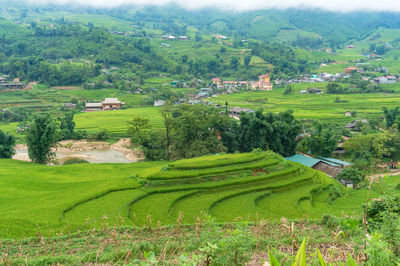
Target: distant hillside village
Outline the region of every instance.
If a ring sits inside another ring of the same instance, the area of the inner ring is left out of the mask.
[[[214,78],[213,77],[211,86],[218,88],[216,89],[223,88],[233,89],[236,88],[243,88],[261,91],[271,90],[273,89],[273,85],[268,74],[267,74],[259,76],[259,81],[223,81],[222,82],[220,78]]]

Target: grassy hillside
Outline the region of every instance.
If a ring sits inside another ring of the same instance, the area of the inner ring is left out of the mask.
[[[97,227],[106,222],[111,225],[145,225],[151,223],[169,225],[179,218],[184,223],[194,223],[196,219],[204,214],[211,214],[217,221],[226,222],[232,221],[238,217],[260,217],[266,219],[278,219],[283,216],[290,218],[317,218],[326,213],[337,215],[358,215],[360,211],[359,206],[366,196],[366,191],[362,190],[349,192],[334,180],[319,172],[295,163],[290,163],[272,152],[209,156],[172,163],[162,162],[145,162],[125,165],[112,164],[96,165],[83,164],[57,167],[38,165],[10,160],[0,160],[0,195],[0,210],[3,214],[0,219],[0,237],[17,237],[34,235],[38,231],[44,234],[53,234],[57,232]],[[334,190],[346,195],[336,200]]]

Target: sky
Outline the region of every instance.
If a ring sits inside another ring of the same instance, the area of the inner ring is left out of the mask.
[[[145,5],[158,5],[174,3],[189,9],[194,9],[210,7],[214,7],[231,10],[240,11],[274,8],[319,8],[331,11],[341,11],[343,12],[363,10],[378,11],[400,11],[400,0],[318,0],[28,0],[28,1],[37,3],[74,4],[79,4],[100,7],[114,7],[126,4]]]

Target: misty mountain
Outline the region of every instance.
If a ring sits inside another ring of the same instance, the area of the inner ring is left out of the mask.
[[[329,46],[334,47],[352,40],[360,40],[365,38],[380,27],[394,29],[400,28],[400,13],[390,12],[346,12],[348,13],[326,11],[317,9],[290,9],[282,10],[274,9],[239,12],[228,11],[210,7],[196,10],[189,10],[174,4],[155,6],[123,6],[112,8],[104,8],[86,7],[71,5],[43,5],[4,1],[0,10],[0,17],[18,19],[50,17],[55,18],[51,13],[67,12],[77,14],[104,15],[123,20],[134,25],[142,25],[147,24],[163,31],[167,34],[185,34],[182,28],[190,26],[203,33],[222,34],[239,38],[250,38],[265,41],[287,42],[295,45],[307,42],[313,48],[320,46]]]

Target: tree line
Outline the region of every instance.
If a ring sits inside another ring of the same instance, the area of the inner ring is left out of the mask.
[[[301,129],[301,123],[295,120],[291,111],[275,114],[270,113],[264,114],[262,110],[258,110],[255,114],[242,114],[239,121],[233,119],[226,115],[226,112],[211,106],[198,104],[200,105],[190,105],[166,106],[161,112],[164,127],[162,133],[150,129],[149,119],[142,116],[135,116],[128,124],[129,132],[133,142],[140,145],[147,159],[152,160],[172,160],[195,157],[207,154],[212,154],[224,152],[248,152],[255,149],[272,150],[285,156],[289,156],[295,153],[298,135]]]

